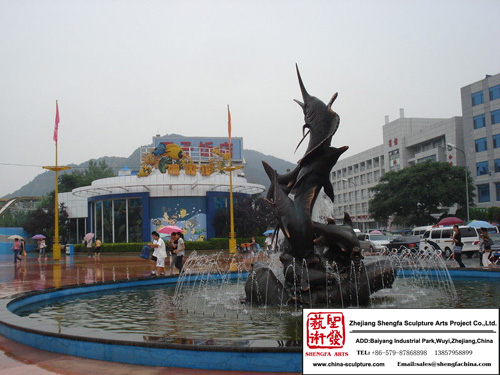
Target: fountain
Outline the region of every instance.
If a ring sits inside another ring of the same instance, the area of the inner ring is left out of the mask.
[[[55,352],[102,360],[137,364],[237,371],[296,372],[302,371],[302,307],[432,308],[456,306],[457,293],[440,251],[411,252],[407,249],[376,256],[365,254],[360,250],[350,216],[346,213],[342,224],[335,224],[327,215],[334,196],[328,174],[348,146],[337,148],[329,146],[339,124],[339,116],[331,109],[336,93],[327,105],[307,93],[297,68],[303,102],[297,101],[303,110],[310,140],[306,152],[293,171],[280,176],[268,163],[262,162],[272,184],[267,198],[275,215],[282,242],[280,252],[254,263],[250,272],[240,267],[234,272],[229,272],[227,261],[222,253],[210,255],[190,254],[180,277],[141,278],[99,283],[85,286],[78,285],[33,292],[7,299],[0,299],[0,334],[24,344]],[[471,295],[483,295],[474,289],[462,299],[460,307],[478,307],[478,300],[468,305]],[[499,300],[497,280],[491,287],[491,301]],[[498,277],[499,273],[482,271],[490,277]],[[459,292],[468,291],[468,285]]]
[[[338,148],[330,146],[332,138],[339,126],[340,118],[331,108],[337,96],[336,92],[327,105],[317,98],[308,93],[303,82],[297,65],[296,68],[303,102],[295,100],[303,108],[305,123],[303,127],[303,134],[307,130],[297,148],[309,134],[309,143],[305,153],[294,170],[284,175],[279,175],[270,165],[263,161],[264,168],[271,182],[267,199],[273,209],[277,222],[277,228],[284,234],[285,240],[284,251],[280,258],[283,265],[284,282],[281,282],[273,270],[263,264],[255,264],[245,286],[247,302],[259,305],[299,304],[310,307],[328,306],[357,307],[369,304],[371,294],[385,288],[390,288],[395,278],[394,272],[387,260],[364,264],[359,242],[353,229],[350,216],[345,212],[343,225],[336,225],[332,219],[323,223],[312,220],[312,213],[321,189],[333,203],[334,197],[333,188],[329,178],[330,172],[339,158],[349,147],[345,146]]]

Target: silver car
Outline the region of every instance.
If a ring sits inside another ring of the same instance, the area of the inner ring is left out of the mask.
[[[378,252],[384,249],[390,242],[388,236],[381,234],[361,233],[357,235],[357,236],[360,243],[361,249],[368,251],[372,253],[374,252]]]

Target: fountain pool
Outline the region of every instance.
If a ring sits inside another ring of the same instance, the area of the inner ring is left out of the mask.
[[[175,287],[163,284],[81,294],[60,299],[39,302],[25,305],[12,312],[18,315],[63,330],[73,328],[102,331],[103,336],[110,332],[126,335],[140,335],[143,341],[181,343],[195,342],[230,343],[241,346],[265,345],[279,347],[282,341],[302,341],[302,313],[293,307],[277,308],[254,307],[239,303],[243,292],[238,282],[207,285],[202,291],[195,286],[179,306],[174,303]],[[417,287],[403,278],[397,278],[392,289],[385,289],[373,295],[370,308],[468,308],[489,307],[500,299],[500,279],[459,279],[454,282],[457,292],[457,298],[451,306],[449,296],[431,285],[427,288]]]
[[[239,303],[244,296],[243,285],[246,274],[236,272],[223,274],[214,272],[200,280],[200,275],[186,275],[180,280],[176,277],[131,279],[124,281],[62,288],[28,293],[0,301],[0,333],[8,338],[40,349],[101,360],[148,365],[242,371],[300,372],[302,368],[302,316],[300,308],[295,306],[279,307],[260,307]],[[500,273],[491,271],[427,269],[420,264],[417,273],[412,261],[397,271],[399,276],[391,289],[383,289],[372,295],[370,308],[462,308],[497,307],[500,296]],[[442,272],[454,278],[454,286],[451,290]],[[394,263],[399,268],[401,264],[398,258]]]

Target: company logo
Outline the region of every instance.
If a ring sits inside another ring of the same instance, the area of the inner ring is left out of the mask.
[[[345,341],[345,328],[344,317],[341,312],[312,312],[307,315],[307,346],[311,349],[330,349],[343,348]]]

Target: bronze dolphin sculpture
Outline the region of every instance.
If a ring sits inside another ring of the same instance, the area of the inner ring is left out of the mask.
[[[329,147],[332,138],[339,126],[340,122],[340,118],[338,114],[333,111],[331,107],[338,95],[336,92],[333,96],[327,106],[319,99],[309,94],[305,88],[299,70],[297,63],[296,69],[302,96],[303,102],[295,100],[303,109],[305,124],[303,125],[303,137],[297,148],[298,148],[307,135],[304,132],[307,127],[310,137],[308,147],[302,159],[298,163],[300,164],[312,154],[316,151]]]

